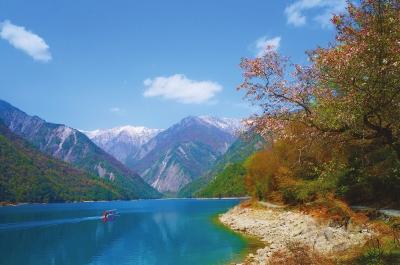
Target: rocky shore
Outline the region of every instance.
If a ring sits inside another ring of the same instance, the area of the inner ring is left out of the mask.
[[[245,264],[267,264],[272,255],[278,251],[285,251],[288,245],[292,243],[298,243],[308,247],[314,251],[325,256],[331,256],[338,255],[344,251],[355,246],[365,243],[374,233],[368,226],[360,227],[351,226],[347,228],[339,227],[332,227],[319,221],[308,215],[299,212],[286,210],[265,205],[259,208],[253,208],[243,207],[239,205],[233,208],[219,217],[221,222],[236,231],[252,236],[256,237],[265,243],[265,247],[257,250],[255,254],[250,254],[246,257]]]

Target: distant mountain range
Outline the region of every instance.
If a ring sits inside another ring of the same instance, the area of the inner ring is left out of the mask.
[[[95,144],[84,134],[77,130],[61,124],[49,123],[36,116],[31,116],[4,101],[0,100],[0,118],[11,131],[29,142],[40,151],[55,158],[66,162],[93,175],[97,175],[98,177],[112,182],[114,186],[118,188],[125,199],[142,198],[153,198],[158,197],[161,195],[152,188],[136,173],[122,164],[112,156],[105,152]]]
[[[163,130],[161,129],[152,129],[140,126],[140,127],[131,126],[127,125],[127,126],[116,127],[114,128],[101,130],[101,129],[96,130],[92,131],[81,131],[84,133],[95,143],[104,150],[119,160],[120,162],[125,163],[128,156],[133,156],[137,154],[142,146],[160,132]]]
[[[134,169],[139,172],[145,181],[161,192],[168,193],[176,193],[179,189],[200,176],[213,165],[217,158],[225,152],[236,138],[236,134],[242,127],[240,120],[229,118],[219,118],[208,116],[189,116],[165,130],[140,127],[125,126],[106,130],[85,131],[86,135],[90,138],[99,146],[122,161],[129,167]]]
[[[115,198],[131,199],[136,198],[155,198],[161,196],[159,192],[169,195],[191,196],[201,188],[205,187],[215,174],[222,170],[215,170],[236,159],[226,159],[236,153],[240,152],[246,155],[246,150],[239,149],[237,140],[238,133],[243,130],[243,124],[237,119],[206,116],[188,116],[177,123],[166,129],[154,129],[127,125],[115,128],[90,131],[80,131],[62,124],[49,123],[36,116],[31,116],[0,99],[0,119],[11,132],[27,141],[39,151],[55,159],[63,161],[84,172],[85,176],[90,179],[97,178],[108,185],[106,189]]]
[[[222,118],[210,116],[200,116],[196,118],[198,118],[204,122],[221,130],[232,135],[236,136],[244,129],[243,124],[240,119],[230,118],[226,118],[222,117]]]
[[[161,192],[176,193],[181,188],[193,180],[199,177],[214,164],[217,158],[225,152],[236,138],[232,133],[234,130],[221,120],[191,116],[189,116],[157,135],[142,147],[140,152],[135,156],[128,157],[127,164],[129,167],[134,168],[139,172],[145,181]]]

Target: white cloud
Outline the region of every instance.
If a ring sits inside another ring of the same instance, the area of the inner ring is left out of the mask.
[[[144,82],[146,89],[143,95],[146,97],[155,97],[159,96],[166,99],[170,99],[175,100],[181,103],[190,104],[198,104],[207,102],[215,96],[215,94],[222,90],[222,86],[216,82],[208,81],[197,81],[189,79],[183,74],[177,74],[167,77],[157,77],[153,79],[146,79]]]
[[[255,44],[256,52],[256,56],[259,57],[263,56],[269,50],[276,50],[279,48],[281,40],[281,38],[280,36],[269,39],[268,40],[266,36],[264,36],[256,40]]]
[[[14,47],[23,51],[32,57],[36,60],[44,62],[49,62],[52,58],[49,49],[49,47],[43,39],[39,36],[27,30],[23,27],[12,24],[10,21],[6,20],[6,21],[0,23],[0,37],[9,42]]]
[[[286,7],[285,12],[287,19],[287,23],[293,25],[297,27],[305,25],[307,22],[307,17],[305,13],[310,10],[315,9],[319,9],[319,14],[316,15],[314,14],[313,20],[319,23],[323,27],[328,27],[330,24],[330,19],[334,13],[340,13],[345,11],[347,5],[345,0],[298,0],[290,5]]]

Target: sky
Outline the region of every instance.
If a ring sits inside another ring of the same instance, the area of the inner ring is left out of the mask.
[[[239,64],[241,58],[260,56],[268,44],[297,63],[307,63],[305,51],[321,46],[325,47],[334,40],[334,30],[328,21],[332,13],[344,12],[345,0],[178,0],[79,0],[0,0],[0,99],[5,100],[31,115],[36,115],[50,122],[65,124],[81,130],[91,130],[126,125],[146,126],[152,128],[166,128],[188,115],[210,115],[220,117],[245,118],[257,110],[243,99],[243,93],[235,90],[242,80]]]

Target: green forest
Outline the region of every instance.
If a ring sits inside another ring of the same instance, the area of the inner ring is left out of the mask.
[[[71,201],[94,200],[110,200],[124,198],[114,186],[110,182],[91,175],[83,171],[76,169],[65,163],[49,157],[41,153],[24,140],[10,132],[1,122],[0,125],[0,201],[5,202],[54,202]]]

